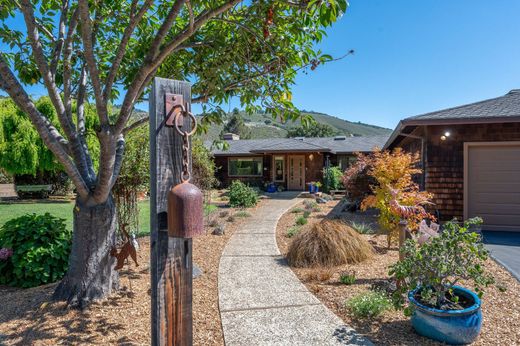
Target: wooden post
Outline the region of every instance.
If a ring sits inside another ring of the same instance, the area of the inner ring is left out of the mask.
[[[151,262],[150,266],[151,276],[151,345],[192,345],[192,243],[190,239],[168,237],[167,224],[167,203],[168,193],[172,186],[180,183],[180,173],[182,169],[182,138],[173,127],[165,127],[165,93],[182,95],[188,110],[190,109],[191,91],[191,86],[188,82],[170,80],[161,78],[155,78],[149,100],[150,130],[150,151],[151,155],[150,166],[151,195],[150,199],[151,243]],[[185,126],[189,126],[190,119],[186,119]]]
[[[404,255],[401,250],[407,237],[407,223],[405,220],[401,220],[399,223],[399,259],[401,262],[404,258]]]

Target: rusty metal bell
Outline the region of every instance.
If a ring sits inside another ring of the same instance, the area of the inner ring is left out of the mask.
[[[182,182],[182,183],[172,187],[168,194],[168,234],[170,237],[187,238],[191,238],[195,236],[204,234],[203,213],[203,194],[197,187],[187,181]]]

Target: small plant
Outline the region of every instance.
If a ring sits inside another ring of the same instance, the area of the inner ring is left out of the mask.
[[[307,224],[308,222],[307,218],[306,218],[302,216],[301,216],[297,218],[295,222],[296,224],[297,225],[302,226]]]
[[[298,207],[293,209],[292,208],[291,213],[300,213],[304,211],[304,209]]]
[[[361,234],[375,234],[376,232],[370,225],[365,223],[361,223],[351,222],[351,227]]]
[[[302,216],[307,219],[311,214],[311,211],[308,210],[304,211],[304,212]]]
[[[341,283],[346,285],[350,285],[354,284],[356,279],[355,274],[354,272],[345,272],[340,275],[340,281]]]
[[[322,183],[320,182],[315,182],[314,185],[315,186],[318,188],[321,188],[322,187]]]
[[[235,222],[236,219],[234,215],[230,215],[226,220],[227,222],[231,223]]]
[[[224,235],[225,231],[225,224],[217,224],[214,229],[212,233],[214,235]]]
[[[0,230],[0,252],[2,253],[0,261],[0,284],[5,284],[22,287],[32,287],[57,281],[62,278],[67,269],[71,238],[71,232],[66,229],[64,220],[54,217],[48,213],[43,215],[29,214],[11,220],[5,223]]]
[[[229,191],[229,205],[232,207],[240,207],[247,208],[252,207],[256,205],[258,201],[258,195],[256,191],[252,188],[238,180],[234,180],[231,184]]]
[[[357,318],[372,318],[376,317],[380,315],[384,312],[392,308],[392,301],[383,293],[379,291],[367,291],[356,296],[350,299],[346,302],[346,306],[353,315]]]
[[[219,214],[219,217],[224,218],[228,216],[229,215],[229,211],[225,210],[223,212],[222,210]]]
[[[294,236],[300,231],[300,227],[297,226],[293,226],[289,228],[286,234],[286,235],[288,238],[292,238]]]
[[[474,218],[466,221],[462,226],[456,222],[449,222],[444,225],[444,230],[421,245],[412,239],[407,240],[401,250],[404,254],[404,259],[391,266],[390,273],[399,284],[399,288],[394,295],[396,306],[401,307],[404,303],[404,296],[410,291],[419,288],[417,299],[423,304],[434,308],[446,310],[460,309],[459,298],[453,294],[453,287],[462,280],[473,282],[475,290],[480,297],[483,293],[483,288],[493,283],[495,278],[485,272],[484,267],[485,262],[488,258],[488,252],[484,247],[479,234],[470,231],[471,227],[482,223],[482,219]]]
[[[205,217],[217,210],[219,208],[216,205],[212,204],[204,204],[203,209]]]
[[[211,218],[213,219],[209,220],[208,225],[210,227],[216,227],[218,224],[218,222],[216,218]]]
[[[235,217],[244,218],[251,217],[251,214],[249,212],[245,211],[239,211],[234,214]]]
[[[305,210],[309,210],[313,211],[314,208],[318,207],[318,203],[314,200],[304,200],[304,202],[303,202]]]

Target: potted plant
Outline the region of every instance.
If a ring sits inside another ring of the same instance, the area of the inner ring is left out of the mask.
[[[313,194],[314,192],[315,194],[315,182],[313,181],[310,182],[306,184],[309,186],[309,193]]]
[[[480,235],[469,229],[482,223],[482,219],[476,218],[465,221],[462,225],[456,222],[449,222],[445,224],[442,232],[420,245],[413,239],[407,240],[401,250],[404,255],[404,259],[391,266],[390,274],[398,281],[398,288],[394,295],[394,299],[397,306],[404,306],[406,296],[408,300],[408,307],[404,310],[411,315],[411,321],[414,328],[418,333],[432,339],[450,344],[465,344],[470,343],[476,339],[480,332],[482,321],[481,303],[482,289],[494,282],[493,277],[485,272],[484,263],[488,257],[488,253],[482,244]],[[461,280],[474,283],[474,291],[458,286]]]
[[[319,191],[319,190],[322,185],[322,183],[320,182],[316,182],[314,185],[315,189],[314,187],[314,193],[320,192]]]

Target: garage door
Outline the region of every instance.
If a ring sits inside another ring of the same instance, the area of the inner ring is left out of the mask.
[[[484,221],[484,230],[491,230],[520,231],[520,144],[504,145],[476,145],[470,144],[467,148],[467,217],[481,216]]]

